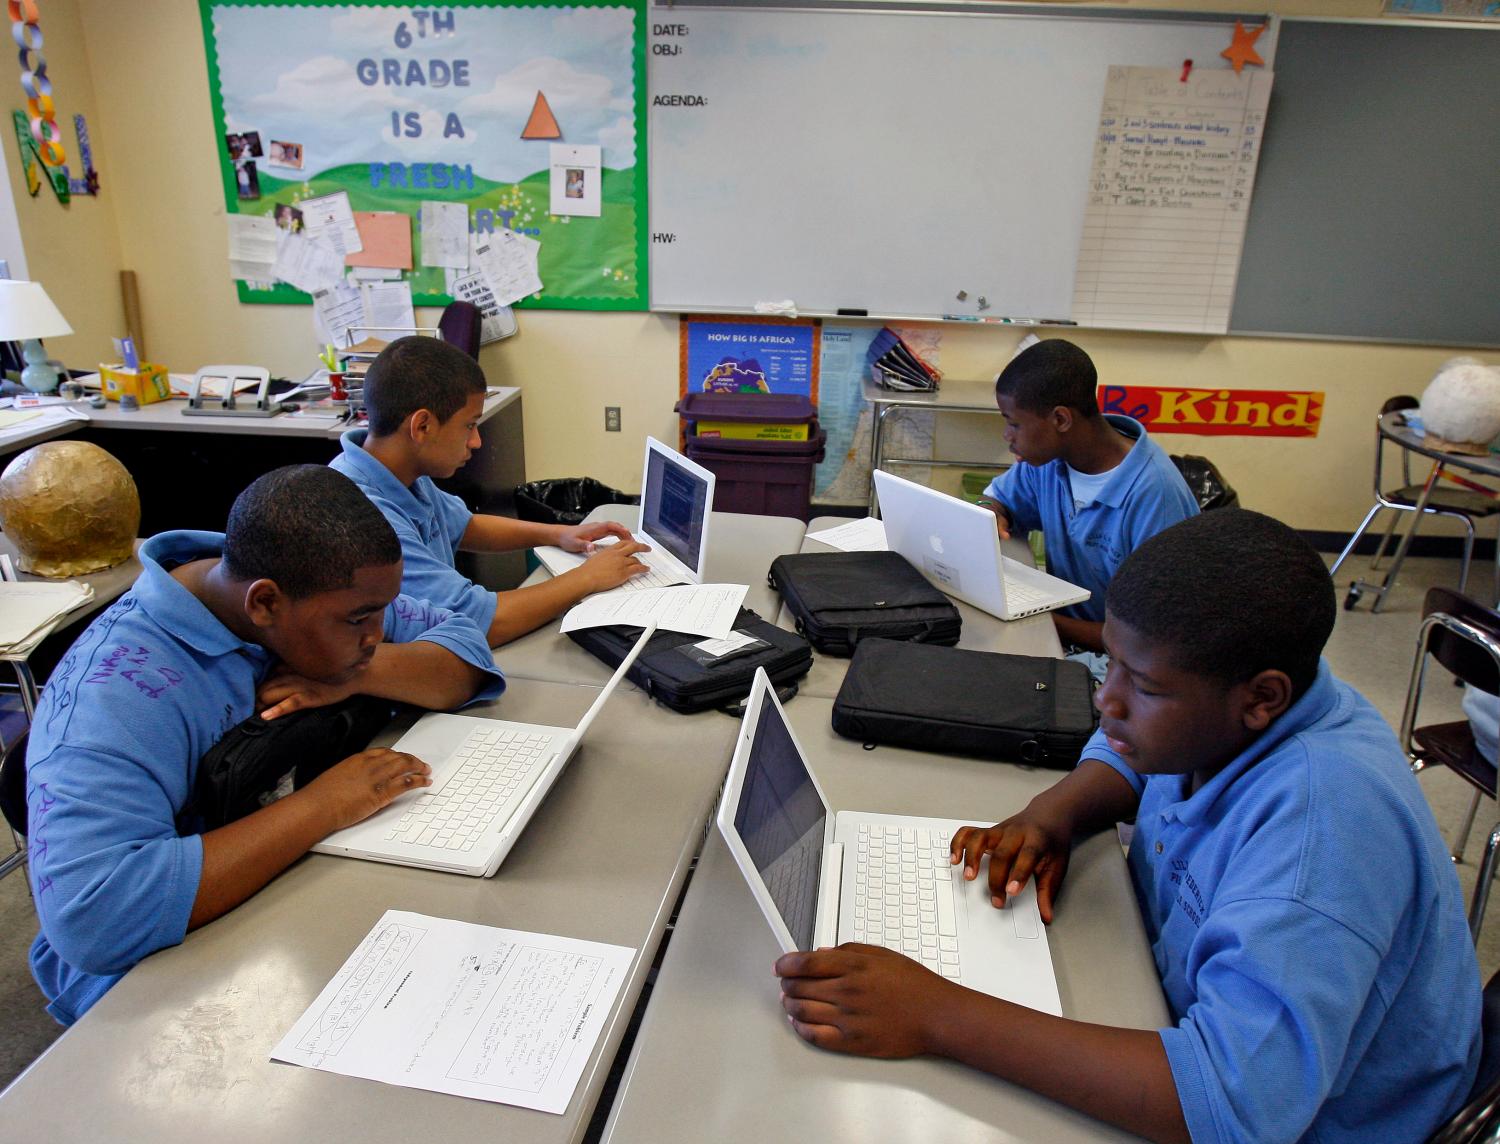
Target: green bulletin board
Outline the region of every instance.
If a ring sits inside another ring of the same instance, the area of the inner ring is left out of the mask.
[[[539,241],[538,268],[544,289],[518,302],[518,307],[640,311],[647,307],[645,20],[643,0],[531,0],[458,0],[434,9],[372,0],[234,0],[199,0],[226,206],[230,213],[274,215],[278,205],[345,190],[354,211],[401,211],[412,218],[413,267],[406,275],[418,306],[449,302],[442,268],[421,266],[420,204],[427,199],[467,205],[471,231],[479,236],[506,228]],[[549,147],[553,144],[601,146],[600,216],[551,215]],[[308,303],[309,296],[284,283],[257,286],[238,282],[243,302]]]

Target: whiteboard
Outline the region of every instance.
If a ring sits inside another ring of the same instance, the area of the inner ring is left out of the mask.
[[[1218,53],[1229,44],[1235,19],[1263,24],[1265,15],[1038,9],[1013,6],[927,5],[920,12],[873,4],[854,9],[654,3],[649,12],[650,304],[658,310],[742,312],[766,302],[792,301],[801,314],[937,317],[955,313],[996,315],[1061,320],[1070,311],[1094,144],[1108,67],[1112,65],[1228,67]],[[1256,45],[1270,66],[1268,34]]]

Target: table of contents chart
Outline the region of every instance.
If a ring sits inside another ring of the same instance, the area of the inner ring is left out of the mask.
[[[1110,67],[1096,137],[1075,285],[1072,318],[1081,325],[1205,333],[1226,333],[1272,78],[1268,71],[1237,73],[1224,69],[1115,67]]]

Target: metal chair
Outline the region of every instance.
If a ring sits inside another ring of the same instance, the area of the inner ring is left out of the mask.
[[[1500,694],[1500,613],[1452,590],[1434,586],[1426,595],[1409,688],[1403,713],[1400,737],[1415,774],[1432,765],[1447,766],[1476,789],[1451,850],[1454,861],[1460,861],[1482,795],[1496,799],[1497,758],[1482,758],[1468,720],[1416,726],[1429,655],[1461,681],[1491,695]],[[1500,814],[1489,834],[1469,913],[1470,932],[1477,940],[1500,852]]]
[[[1475,1144],[1500,1138],[1500,972],[1496,972],[1484,987],[1482,1010],[1482,1055],[1475,1081],[1466,1104],[1428,1138],[1427,1144]]]
[[[0,810],[11,832],[16,851],[0,861],[0,878],[25,865],[26,856],[27,807],[25,785],[25,758],[29,730],[23,732],[0,752]]]
[[[1387,490],[1381,489],[1384,477],[1383,450],[1386,439],[1379,430],[1380,419],[1391,413],[1420,407],[1420,401],[1411,395],[1398,395],[1387,400],[1381,407],[1377,422],[1374,480],[1375,502],[1332,566],[1329,575],[1334,576],[1383,508],[1393,511],[1370,565],[1372,571],[1378,569],[1402,512],[1415,512],[1427,483],[1412,480],[1411,453],[1401,449],[1401,486]],[[1461,594],[1466,589],[1475,537],[1474,521],[1500,513],[1500,500],[1472,490],[1443,488],[1440,492],[1435,489],[1429,494],[1423,513],[1450,517],[1461,521],[1466,529],[1458,589]],[[1366,589],[1380,593],[1375,606],[1376,611],[1383,599],[1385,588],[1359,580],[1354,580],[1344,601],[1345,610],[1352,609]],[[1500,553],[1496,553],[1495,596],[1500,600]],[[1386,586],[1394,582],[1388,577]],[[1419,522],[1413,522],[1413,532]]]

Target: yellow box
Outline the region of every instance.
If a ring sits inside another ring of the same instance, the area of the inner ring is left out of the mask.
[[[122,365],[100,365],[103,393],[107,400],[117,401],[126,394],[132,395],[142,405],[168,399],[171,395],[170,383],[166,366],[142,361],[136,370],[127,369]]]
[[[807,441],[809,437],[809,423],[764,423],[699,420],[696,432],[698,437],[746,440],[792,441]]]

